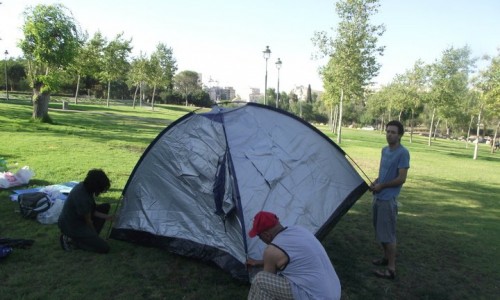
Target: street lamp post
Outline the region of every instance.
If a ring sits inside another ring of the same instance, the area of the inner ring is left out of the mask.
[[[8,82],[7,63],[7,55],[9,54],[7,50],[6,49],[4,53],[5,55],[5,81],[6,97],[8,101],[9,99]]]
[[[280,107],[279,106],[280,93],[279,89],[279,85],[280,81],[279,82],[280,69],[282,65],[282,62],[279,57],[275,64],[278,71],[277,91],[276,108]]]
[[[265,60],[266,64],[265,82],[264,100],[264,104],[267,105],[267,66],[268,58],[269,60],[271,53],[271,49],[270,51],[269,46],[266,46],[266,48],[263,52],[263,56]]]

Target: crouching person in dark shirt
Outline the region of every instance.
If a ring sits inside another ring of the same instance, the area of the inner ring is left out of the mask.
[[[110,249],[108,243],[99,236],[106,220],[112,220],[113,216],[108,214],[111,206],[107,203],[97,205],[94,198],[104,193],[110,188],[110,181],[105,172],[100,169],[92,169],[88,173],[85,179],[74,187],[69,194],[58,220],[58,226],[61,231],[60,240],[61,246],[66,252],[76,248],[99,253],[108,253]]]

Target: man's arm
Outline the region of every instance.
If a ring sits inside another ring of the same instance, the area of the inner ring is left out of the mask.
[[[95,231],[95,230],[92,220],[91,214],[90,212],[85,214],[84,213],[84,217],[83,215],[86,224]]]
[[[98,211],[95,211],[94,214],[94,216],[109,221],[113,219],[113,216],[111,215],[105,214]]]
[[[372,185],[371,189],[373,192],[379,192],[384,189],[387,188],[392,187],[399,186],[405,183],[407,176],[408,168],[401,168],[399,169],[398,170],[398,176],[392,180],[384,183],[378,183],[378,181],[375,181],[373,187]]]
[[[263,270],[271,273],[276,274],[278,270],[281,270],[288,262],[288,257],[283,251],[276,247],[272,245],[268,245],[264,252],[263,261],[264,265]]]
[[[264,256],[263,260],[247,259],[246,263],[248,267],[259,267],[263,266],[263,270],[275,274],[279,270],[283,268],[288,262],[288,258],[286,254],[278,248],[272,245],[268,245],[264,252]]]

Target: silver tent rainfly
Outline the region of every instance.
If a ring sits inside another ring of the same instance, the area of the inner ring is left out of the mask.
[[[216,106],[208,113],[189,113],[171,124],[161,132],[145,151],[135,167],[124,189],[117,219],[111,232],[111,238],[162,248],[177,254],[212,262],[238,279],[250,280],[245,264],[247,257],[261,258],[265,245],[258,239],[250,239],[247,234],[252,225],[253,216],[260,210],[272,211],[278,215],[283,225],[303,225],[321,240],[369,187],[346,158],[346,153],[328,137],[306,122],[284,111],[255,103],[249,103],[236,108],[224,108]]]

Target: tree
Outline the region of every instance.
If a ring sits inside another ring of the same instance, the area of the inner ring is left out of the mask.
[[[136,99],[137,91],[139,91],[140,104],[142,107],[143,91],[142,87],[147,79],[148,60],[145,55],[141,52],[139,57],[134,59],[131,64],[131,67],[128,73],[128,83],[129,87],[136,86],[133,99],[133,108],[135,108]]]
[[[481,118],[491,117],[495,122],[496,120],[494,137],[492,141],[492,147],[491,152],[493,152],[495,143],[498,136],[498,130],[500,126],[500,122],[499,118],[500,112],[500,49],[498,49],[497,55],[491,59],[488,67],[484,70],[480,71],[478,79],[477,77],[474,84],[476,88],[480,93],[477,112],[478,114],[478,138],[479,136],[479,129],[481,122],[487,122]],[[477,159],[478,145],[476,143],[473,159]]]
[[[410,143],[412,142],[413,132],[413,128],[415,124],[415,116],[416,110],[420,108],[425,101],[429,87],[429,73],[430,68],[427,64],[426,66],[423,61],[419,59],[415,63],[412,69],[408,71],[404,74],[405,81],[404,84],[406,88],[406,93],[408,101],[408,106],[411,110],[410,123]]]
[[[382,35],[385,30],[384,25],[370,25],[370,17],[377,13],[379,5],[378,0],[343,0],[336,3],[336,10],[340,20],[335,38],[329,37],[326,32],[316,32],[313,38],[313,42],[318,49],[321,56],[330,58],[327,64],[321,71],[325,92],[324,97],[332,109],[335,103],[339,104],[338,116],[337,142],[341,144],[341,134],[342,112],[344,97],[346,101],[353,101],[357,99],[362,99],[366,88],[370,83],[372,78],[377,75],[381,65],[376,60],[376,56],[383,54],[384,47],[377,47],[378,37]]]
[[[441,59],[432,65],[430,100],[430,104],[434,115],[437,111],[438,116],[446,120],[448,124],[447,129],[447,135],[449,135],[449,125],[454,124],[456,124],[461,118],[465,124],[468,120],[468,116],[464,119],[463,115],[464,107],[469,98],[469,75],[474,67],[475,59],[470,58],[471,52],[468,46],[456,49],[451,47],[443,51]],[[431,138],[434,118],[432,116],[431,120],[428,145],[431,145]]]
[[[129,68],[128,56],[131,52],[132,48],[131,44],[132,40],[124,40],[123,33],[120,33],[110,42],[104,47],[103,52],[103,63],[102,70],[100,74],[101,79],[105,80],[107,83],[107,106],[109,107],[110,92],[111,86],[111,82],[119,79],[123,77],[127,72]]]
[[[21,81],[26,78],[26,66],[25,68],[26,63],[24,59],[20,58],[14,59],[10,58],[7,62],[8,87],[10,91],[15,90],[21,90]],[[2,72],[0,72],[0,82],[5,83],[6,81],[5,74],[2,67]],[[0,64],[1,66],[5,66],[6,61],[4,59]]]
[[[19,46],[22,50],[27,61],[28,67],[28,77],[30,81],[30,85],[33,90],[33,118],[48,122],[50,119],[48,113],[48,104],[50,100],[50,94],[58,88],[58,72],[68,67],[74,60],[83,42],[81,38],[80,31],[70,11],[60,4],[53,5],[38,5],[34,7],[28,7],[24,13],[24,24],[22,27],[24,38],[19,42]]]
[[[200,85],[198,73],[193,71],[185,70],[175,75],[174,80],[174,88],[184,96],[185,101],[185,105],[188,106],[188,96],[192,94],[196,91],[202,89],[202,86]]]
[[[380,124],[380,131],[384,130],[385,124],[389,119],[392,119],[392,102],[394,90],[393,83],[390,83],[374,93],[369,93],[367,103],[366,116],[374,119],[372,120],[378,120]]]
[[[288,112],[290,105],[289,95],[285,92],[280,92],[280,96],[279,98],[280,104],[280,108]]]
[[[177,70],[176,60],[173,55],[173,50],[162,43],[159,43],[157,46],[156,51],[152,54],[149,62],[148,73],[148,80],[149,84],[153,86],[152,105],[153,110],[154,108],[154,101],[156,89],[159,86],[164,87],[167,91],[171,92],[173,88],[173,81],[174,75]]]
[[[210,99],[210,95],[205,91],[201,89],[196,89],[190,96],[191,101],[193,105],[200,107],[211,107],[213,104],[212,100]]]
[[[311,85],[309,84],[307,89],[307,93],[306,98],[307,103],[312,103],[313,101],[312,96]]]
[[[104,48],[107,44],[107,41],[98,30],[90,40],[86,41],[83,47],[79,51],[74,63],[72,67],[75,71],[77,75],[77,85],[75,93],[75,103],[79,102],[78,101],[78,96],[80,85],[80,80],[82,76],[92,76],[98,74],[102,71],[101,67],[103,63],[103,56]]]
[[[267,105],[271,106],[272,107],[276,107],[277,96],[276,89],[274,88],[268,88],[267,91],[266,96],[267,94]],[[262,99],[263,101],[265,100],[263,99]]]
[[[386,101],[389,101],[390,105],[390,109],[395,109],[398,113],[398,118],[401,122],[403,115],[410,110],[410,144],[412,141],[414,121],[416,111],[420,108],[425,98],[428,87],[428,71],[429,67],[424,64],[422,60],[417,60],[412,69],[406,71],[402,74],[397,74],[391,83],[383,89],[387,89],[388,95],[386,95]]]

